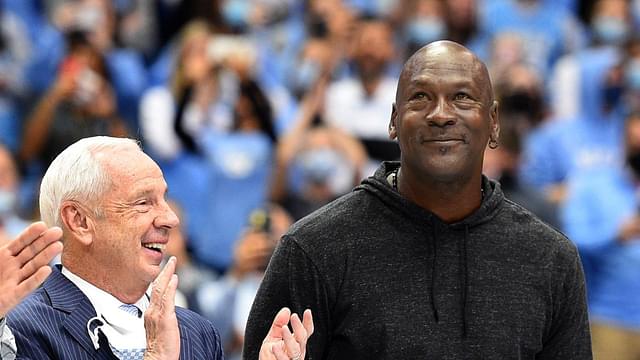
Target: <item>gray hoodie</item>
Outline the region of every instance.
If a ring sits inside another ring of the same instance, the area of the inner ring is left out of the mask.
[[[288,306],[300,314],[307,307],[314,312],[315,331],[308,344],[308,359],[592,359],[582,268],[575,248],[567,238],[518,205],[504,198],[499,184],[483,178],[483,201],[480,208],[462,221],[451,224],[443,223],[437,216],[400,196],[386,181],[386,175],[400,165],[394,162],[387,162],[352,192],[297,222],[283,238],[274,254],[251,311],[245,336],[245,359],[256,359],[261,343],[269,328],[273,317],[280,307]]]

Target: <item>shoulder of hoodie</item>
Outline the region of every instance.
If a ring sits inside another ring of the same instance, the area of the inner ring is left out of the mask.
[[[364,206],[371,203],[372,197],[365,195],[363,191],[354,190],[327,204],[299,220],[290,227],[288,234],[296,236],[301,236],[312,235],[320,231],[324,231],[339,226],[363,226],[363,221],[367,221],[361,217],[368,215],[367,210]]]
[[[377,215],[372,212],[382,204],[364,191],[353,190],[299,220],[291,226],[283,238],[292,239],[302,247],[308,250],[315,249],[323,252],[333,246],[338,251],[349,246],[355,237],[356,233],[371,225],[367,218]]]
[[[577,248],[573,242],[563,233],[559,230],[540,219],[534,214],[522,206],[509,199],[505,198],[500,212],[494,220],[498,226],[505,226],[510,233],[521,232],[527,236],[525,243],[520,239],[513,239],[524,244],[533,252],[545,252],[549,260],[555,259],[556,260],[572,262],[579,258]]]

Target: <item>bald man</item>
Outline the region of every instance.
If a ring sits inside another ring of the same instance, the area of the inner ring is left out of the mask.
[[[286,303],[296,312],[309,307],[314,313],[315,333],[308,341],[309,359],[592,359],[582,267],[575,248],[569,240],[521,207],[505,198],[498,184],[481,174],[485,147],[496,147],[499,133],[498,107],[486,67],[474,54],[459,44],[442,40],[423,47],[408,60],[401,74],[389,124],[389,137],[399,142],[401,161],[384,162],[376,172],[352,192],[296,223],[279,243],[252,308],[245,336],[245,359],[254,359],[275,312]]]

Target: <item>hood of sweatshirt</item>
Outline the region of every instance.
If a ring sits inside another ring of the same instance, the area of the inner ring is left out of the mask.
[[[432,261],[430,265],[432,270],[431,305],[434,317],[438,323],[438,305],[435,300],[438,289],[437,276],[438,268],[436,267],[438,254],[438,233],[436,229],[445,227],[455,231],[460,231],[461,236],[458,237],[459,265],[460,298],[462,311],[463,337],[466,337],[467,329],[467,304],[468,282],[467,259],[467,246],[470,230],[491,220],[498,214],[504,201],[504,196],[499,183],[482,176],[482,190],[483,194],[481,206],[467,217],[457,222],[447,224],[431,212],[403,197],[388,183],[387,176],[400,166],[400,162],[383,162],[373,175],[362,182],[354,191],[366,191],[377,197],[388,206],[395,208],[405,216],[408,221],[419,223],[427,222],[431,224],[433,240],[431,246],[433,253]]]

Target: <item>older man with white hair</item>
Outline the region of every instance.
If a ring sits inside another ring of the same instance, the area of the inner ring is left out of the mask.
[[[19,358],[38,359],[128,359],[223,359],[223,352],[217,331],[211,323],[191,311],[173,306],[178,279],[175,273],[175,258],[171,258],[163,270],[160,266],[170,230],[176,226],[179,220],[166,202],[167,185],[157,164],[146,155],[134,140],[108,137],[84,138],[65,149],[51,164],[42,181],[40,195],[41,216],[47,225],[56,225],[62,228],[64,248],[61,267],[54,270],[43,286],[8,315],[8,323],[15,335]],[[307,338],[314,331],[310,312],[306,310],[303,319],[283,308],[276,316],[272,329],[264,341],[260,359],[304,359]],[[294,333],[286,326],[290,322]],[[153,281],[153,290],[148,291]]]

